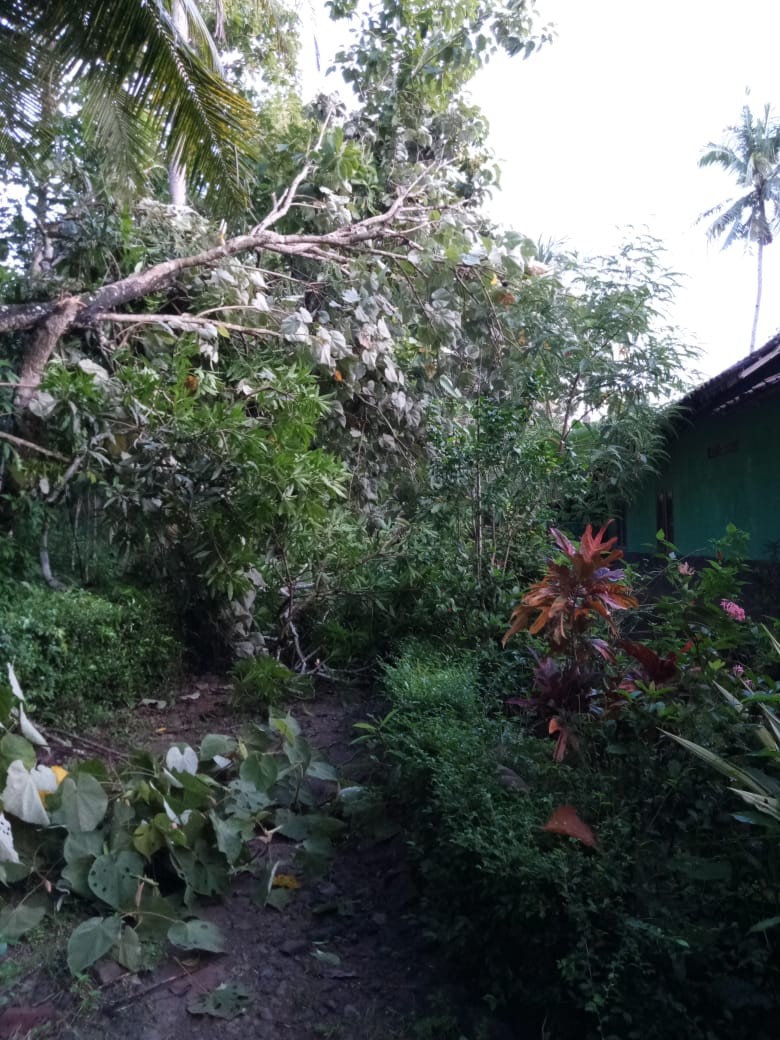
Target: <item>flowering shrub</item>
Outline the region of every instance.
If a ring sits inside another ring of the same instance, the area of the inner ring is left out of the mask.
[[[720,602],[721,609],[732,619],[739,622],[744,622],[746,619],[746,614],[744,609],[732,601],[723,598]]]

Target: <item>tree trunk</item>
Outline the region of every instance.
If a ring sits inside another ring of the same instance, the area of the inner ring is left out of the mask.
[[[34,278],[41,274],[52,260],[52,249],[48,231],[49,203],[49,187],[48,182],[41,173],[41,168],[53,153],[53,144],[44,132],[42,150],[36,157],[35,170],[36,186],[34,190],[35,237],[28,275]],[[50,127],[56,111],[58,97],[54,82],[54,73],[51,64],[47,61],[42,76],[43,88],[41,101],[40,124],[44,131]]]
[[[186,169],[180,162],[180,152],[170,163],[168,171],[172,205],[179,208],[187,205]],[[181,0],[174,0],[172,8],[172,19],[175,30],[183,41],[188,41],[188,26],[186,12]]]
[[[759,240],[758,245],[757,280],[757,290],[756,299],[750,344],[750,353],[754,352],[762,293],[763,281],[763,243]]]
[[[29,346],[24,352],[18,387],[14,401],[14,410],[21,429],[25,430],[25,416],[31,400],[40,385],[45,369],[55,350],[60,338],[71,325],[79,309],[83,307],[83,301],[78,295],[60,300],[51,314],[34,329]]]

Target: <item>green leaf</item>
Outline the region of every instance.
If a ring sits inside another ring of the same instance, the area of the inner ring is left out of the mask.
[[[63,851],[66,862],[87,858],[93,859],[101,854],[103,845],[103,835],[97,831],[90,831],[86,832],[72,832],[67,835],[64,844]]]
[[[215,783],[213,779],[187,773],[171,771],[181,785],[179,791],[170,791],[169,802],[173,805],[176,800],[178,810],[191,809],[200,809],[205,808],[211,804]]]
[[[344,821],[319,813],[311,813],[304,815],[298,815],[288,810],[278,810],[276,823],[282,835],[295,841],[301,841],[311,838],[321,837],[327,839],[338,837],[346,829]]]
[[[151,940],[158,943],[163,941],[170,926],[179,916],[179,910],[170,899],[159,895],[158,891],[154,887],[147,885],[143,889],[139,906],[134,915],[137,920],[137,930],[141,938]]]
[[[193,919],[188,921],[178,921],[171,925],[167,933],[168,940],[174,945],[183,949],[197,949],[217,953],[225,952],[226,940],[220,929],[212,923],[201,919]]]
[[[279,717],[269,717],[269,725],[280,734],[287,743],[293,744],[301,732],[299,723],[289,714],[283,718]]]
[[[23,902],[15,906],[7,906],[0,913],[0,936],[3,940],[10,941],[16,940],[40,923],[46,913],[46,906],[41,904],[31,905]]]
[[[265,899],[264,905],[268,906],[280,912],[284,910],[294,897],[293,892],[288,889],[282,888],[273,888],[267,895]]]
[[[207,734],[202,740],[199,753],[199,758],[201,762],[211,761],[215,755],[226,757],[230,757],[235,751],[237,747],[237,743],[235,739],[226,735],[216,734]]]
[[[328,838],[322,837],[314,837],[303,842],[296,854],[296,861],[300,866],[306,877],[315,877],[324,873],[330,866],[334,853],[334,847]]]
[[[89,870],[88,879],[89,888],[98,899],[117,909],[132,909],[140,878],[143,873],[144,863],[140,855],[134,852],[124,851],[114,855],[108,854],[99,856],[94,862]]]
[[[152,822],[144,821],[137,827],[133,833],[133,844],[136,850],[148,859],[165,844],[165,838],[159,829]]]
[[[18,864],[7,861],[0,863],[0,883],[11,885],[15,884],[29,876],[32,872],[32,865],[22,862]]]
[[[108,917],[93,917],[79,925],[70,936],[67,947],[67,963],[72,974],[78,975],[110,951],[118,940],[122,926],[122,918],[116,915]]]
[[[108,804],[108,798],[100,782],[88,773],[81,773],[74,779],[68,776],[61,785],[61,805],[56,818],[56,822],[62,822],[69,832],[87,832],[95,830],[104,818]]]
[[[235,864],[242,852],[244,845],[243,837],[240,832],[240,822],[223,820],[215,812],[211,812],[209,816],[213,826],[219,850],[223,853],[231,865]]]
[[[718,755],[706,748],[678,735],[662,730],[664,734],[670,737],[702,760],[731,780],[736,780],[758,794],[764,794],[764,789],[757,784],[747,771],[741,769],[728,760]]]
[[[87,857],[79,859],[75,859],[70,862],[62,869],[61,876],[68,884],[72,892],[84,898],[90,898],[92,894],[88,881],[90,869],[93,861]]]
[[[140,940],[135,929],[124,925],[119,940],[111,951],[115,960],[129,971],[138,972],[143,965],[143,953]]]
[[[329,763],[323,760],[316,759],[311,761],[306,771],[306,776],[323,781],[337,782],[338,778],[335,768]]]
[[[32,769],[36,763],[36,752],[34,746],[25,738],[19,734],[6,732],[0,740],[0,765],[6,769],[10,763],[17,760],[21,760],[27,769]]]
[[[270,755],[253,752],[241,763],[239,774],[241,780],[250,783],[260,792],[268,792],[278,780],[279,773],[277,761]]]
[[[171,853],[174,865],[190,890],[198,895],[213,896],[221,895],[226,891],[229,879],[227,862],[222,854],[212,848],[204,841],[198,841],[195,850],[177,848]]]
[[[774,916],[762,920],[758,922],[749,929],[750,933],[761,933],[780,925],[780,916]]]
[[[237,984],[223,984],[213,991],[192,1001],[187,1004],[187,1011],[194,1015],[207,1015],[217,1018],[229,1020],[235,1018],[244,1011],[249,1002],[249,995],[245,988]]]

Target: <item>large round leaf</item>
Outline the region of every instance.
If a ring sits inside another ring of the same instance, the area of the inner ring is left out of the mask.
[[[219,928],[211,922],[198,919],[194,919],[187,921],[179,921],[172,924],[167,933],[169,941],[174,945],[184,949],[197,949],[217,953],[224,953],[226,940]]]
[[[79,925],[69,937],[67,952],[67,960],[70,971],[75,975],[81,974],[84,970],[110,951],[119,938],[122,925],[122,918],[115,915],[110,917],[97,917],[91,918]]]
[[[69,832],[84,832],[93,831],[104,818],[108,804],[108,798],[100,782],[88,773],[80,773],[75,778],[69,777],[64,780],[61,786],[61,808],[56,822],[62,822]]]

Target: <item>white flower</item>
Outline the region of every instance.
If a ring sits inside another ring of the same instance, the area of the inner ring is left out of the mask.
[[[181,749],[175,745],[169,748],[165,758],[165,764],[168,769],[195,775],[198,770],[198,758],[197,754],[192,747],[185,745]]]
[[[33,725],[27,717],[21,703],[18,709],[19,723],[20,730],[23,736],[32,743],[36,745],[48,748],[48,745],[45,739],[38,729]]]
[[[9,682],[13,693],[20,701],[24,701],[24,696],[17,678],[12,664],[8,661],[7,666],[7,670]]]
[[[48,826],[50,821],[40,796],[41,791],[57,790],[57,782],[55,774],[48,767],[38,766],[32,771],[28,770],[21,760],[14,760],[8,768],[6,785],[2,795],[3,809],[23,821],[42,826]]]
[[[0,811],[0,863],[7,862],[18,864],[20,863],[19,857],[15,849],[13,841],[13,836],[10,823],[4,814]]]
[[[189,820],[192,811],[188,809],[183,811],[180,816],[176,814],[165,799],[163,799],[163,803],[165,812],[174,827],[185,826]]]

